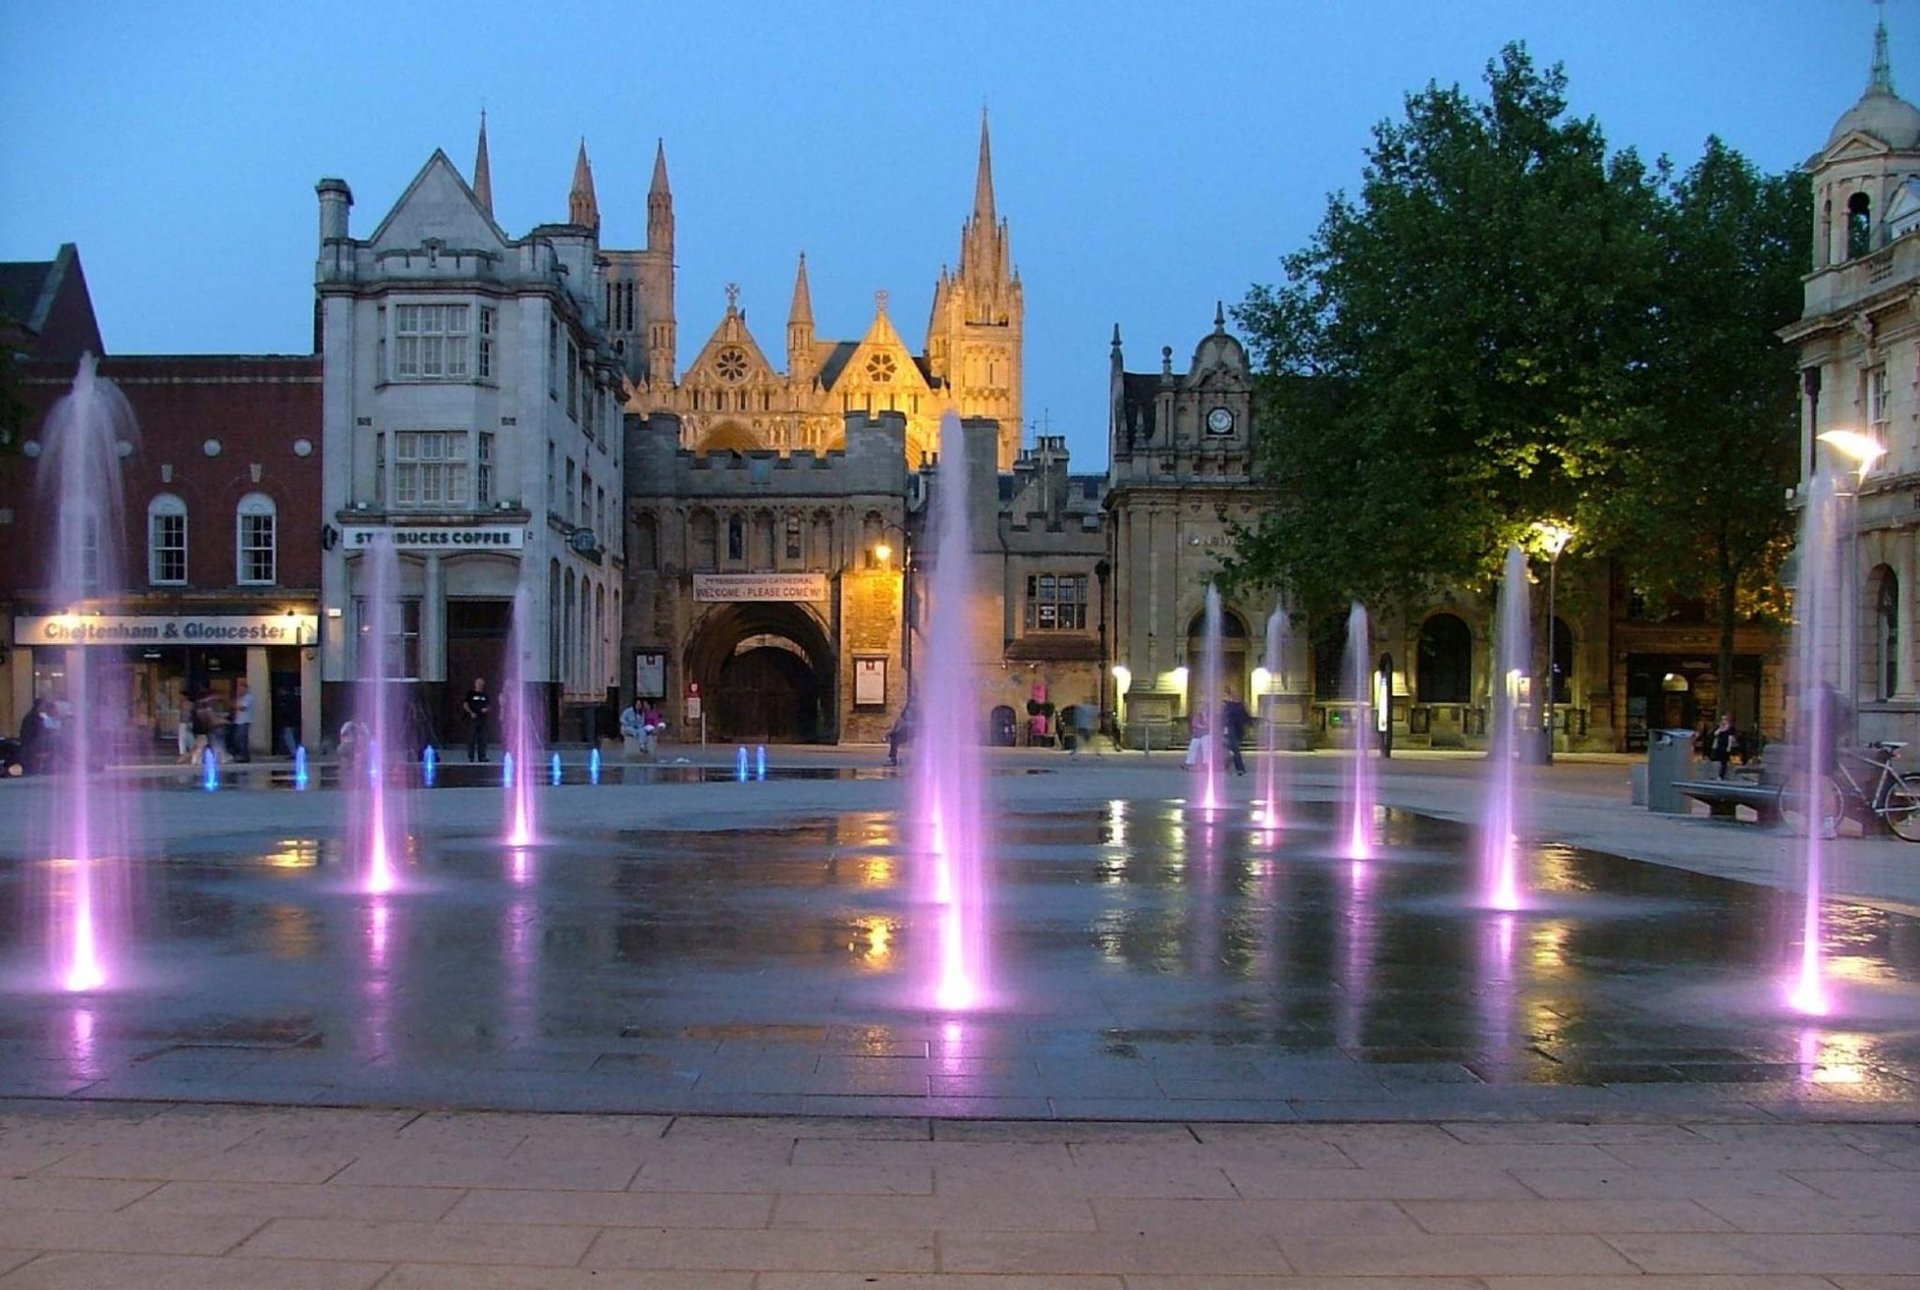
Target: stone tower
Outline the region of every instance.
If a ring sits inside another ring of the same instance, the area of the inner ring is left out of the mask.
[[[606,263],[608,333],[620,355],[624,372],[630,382],[653,381],[671,383],[676,376],[677,350],[674,249],[675,219],[663,143],[658,141],[647,202],[647,237],[645,250],[601,249]]]
[[[1008,471],[1017,457],[1022,435],[1023,287],[1011,262],[1009,228],[995,210],[988,123],[983,111],[974,207],[963,227],[958,267],[942,271],[937,283],[928,331],[927,356],[930,375],[946,384],[953,402],[969,417],[987,417],[999,421],[998,469]]]

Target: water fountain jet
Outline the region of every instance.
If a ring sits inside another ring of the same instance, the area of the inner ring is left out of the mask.
[[[936,961],[931,968],[933,1001],[942,1009],[963,1010],[979,1006],[987,997],[983,824],[985,816],[971,608],[975,593],[974,560],[967,504],[968,458],[965,432],[956,413],[943,415],[939,458],[934,477],[931,541],[933,560],[928,599],[929,620],[917,697],[920,755],[913,760],[909,774],[923,864],[923,894],[936,910]]]
[[[1528,674],[1531,659],[1530,600],[1527,557],[1517,544],[1508,550],[1499,600],[1488,773],[1482,849],[1482,903],[1504,912],[1520,909],[1525,903],[1519,875],[1522,825],[1517,770],[1518,705],[1520,680]]]
[[[1374,828],[1377,796],[1373,766],[1367,751],[1374,725],[1371,696],[1372,672],[1370,661],[1371,640],[1366,606],[1355,600],[1349,613],[1346,652],[1349,682],[1355,703],[1348,774],[1348,810],[1346,856],[1356,862],[1374,857]]]
[[[504,677],[501,687],[503,754],[503,783],[508,795],[507,845],[520,848],[534,845],[539,839],[536,760],[541,740],[533,696],[533,643],[531,632],[534,621],[529,590],[524,584],[516,588],[506,647]],[[553,782],[558,782],[556,753]]]
[[[116,663],[112,652],[88,647],[83,611],[122,590],[122,537],[125,513],[119,450],[139,437],[130,406],[115,384],[98,375],[96,357],[86,353],[80,360],[71,389],[48,412],[41,434],[45,449],[38,465],[37,486],[51,502],[55,541],[47,582],[50,601],[62,609],[69,631],[63,662],[64,694],[56,696],[62,717],[51,754],[63,772],[36,822],[42,854],[51,860],[48,944],[54,980],[68,992],[95,991],[114,984],[127,918],[129,798],[114,778],[94,773],[103,766],[120,722],[107,716],[109,692],[126,686],[107,684]]]

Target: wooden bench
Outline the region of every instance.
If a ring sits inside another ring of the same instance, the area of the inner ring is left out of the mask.
[[[1753,809],[1759,823],[1775,823],[1781,818],[1783,786],[1733,780],[1673,781],[1674,789],[1687,796],[1707,803],[1711,817],[1737,819],[1736,807],[1743,806]]]

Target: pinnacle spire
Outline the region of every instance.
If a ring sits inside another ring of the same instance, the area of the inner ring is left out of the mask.
[[[656,154],[649,191],[650,195],[670,195],[670,187],[668,179],[663,139],[657,139]]]
[[[599,231],[600,221],[591,169],[584,142],[582,137],[577,155],[572,187],[569,196],[569,223]]]
[[[789,313],[789,326],[800,324],[810,328],[814,321],[811,306],[809,281],[807,271],[805,254],[803,250],[799,257],[799,263]]]
[[[1873,58],[1868,87],[1868,93],[1882,93],[1890,95],[1895,93],[1891,72],[1883,0],[1875,0],[1880,13],[1876,26]]]
[[[983,105],[975,204],[972,218],[983,227],[990,228],[995,224],[995,207],[992,178],[990,144],[987,111]]]
[[[481,111],[476,158],[474,166],[472,187],[481,208],[490,219],[493,215],[493,200],[491,186],[490,166],[486,122],[486,112],[483,107]]]

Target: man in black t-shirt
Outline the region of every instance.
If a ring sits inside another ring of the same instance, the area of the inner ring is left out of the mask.
[[[468,745],[468,756],[470,761],[483,762],[487,761],[487,718],[490,702],[484,677],[476,677],[462,707],[470,721],[470,735]]]

